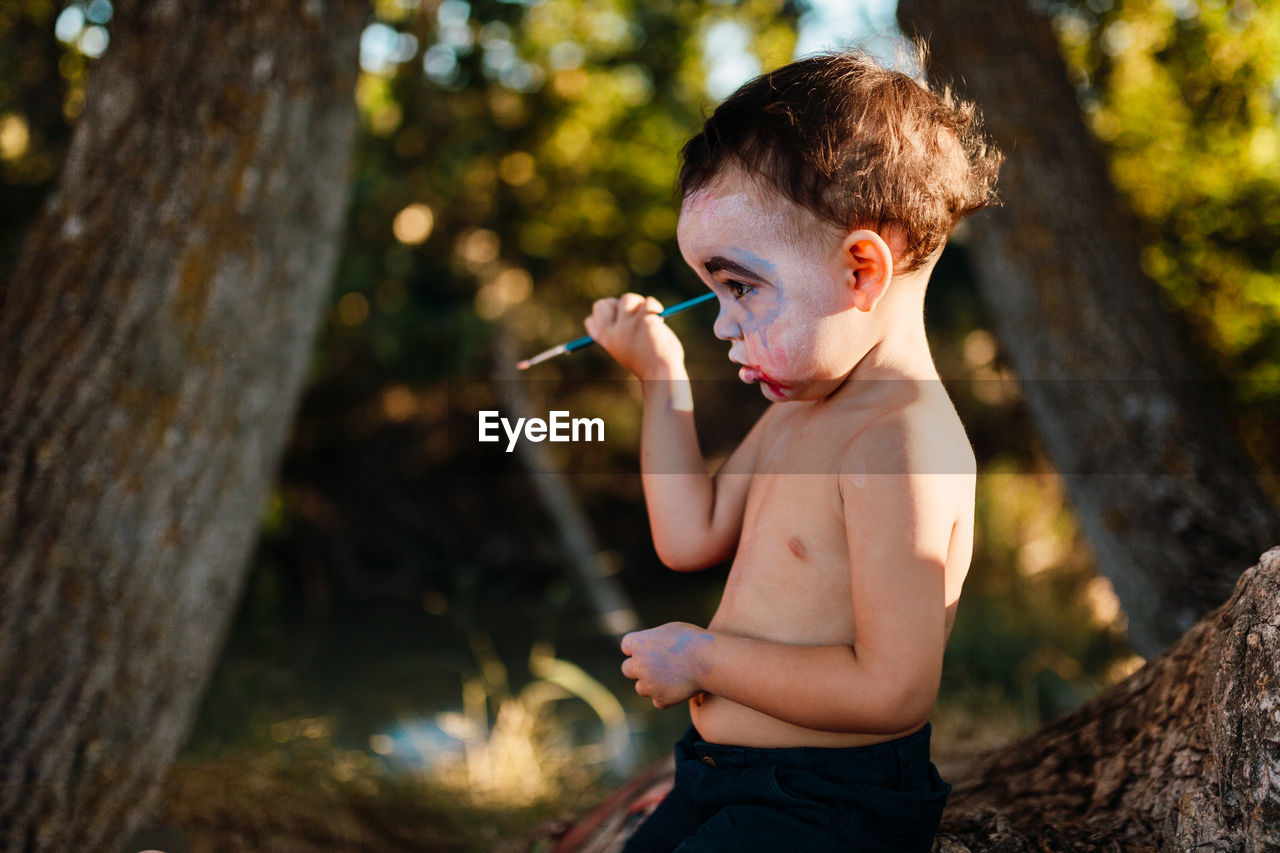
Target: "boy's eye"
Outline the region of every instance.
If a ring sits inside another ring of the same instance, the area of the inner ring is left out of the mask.
[[[741,298],[752,290],[751,286],[742,282],[734,280],[725,282],[726,288],[730,290],[736,298]]]

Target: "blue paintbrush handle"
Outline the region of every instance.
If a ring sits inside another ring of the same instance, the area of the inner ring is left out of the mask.
[[[532,358],[518,362],[516,366],[517,370],[525,370],[533,366],[563,354],[587,347],[596,342],[589,336],[584,336],[540,353]],[[707,293],[697,297],[683,301],[660,312],[658,316],[667,317],[708,301],[716,297],[714,293]]]
[[[668,317],[715,298],[715,294],[711,292],[683,301],[666,309],[659,313],[659,317]],[[589,336],[584,336],[563,344],[565,352],[572,352],[593,344],[594,340]]]

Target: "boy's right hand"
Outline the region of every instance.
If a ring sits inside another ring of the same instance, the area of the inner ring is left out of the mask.
[[[661,303],[653,297],[645,297],[629,292],[618,298],[599,299],[594,303],[591,315],[584,320],[586,332],[622,366],[641,379],[671,378],[672,368],[682,368],[684,359],[683,348],[678,338],[658,314],[663,310]]]

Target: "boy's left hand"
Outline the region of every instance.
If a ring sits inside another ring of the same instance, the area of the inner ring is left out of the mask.
[[[651,697],[655,706],[661,709],[686,701],[702,691],[697,676],[702,670],[701,656],[713,642],[712,634],[689,623],[673,622],[651,629],[629,633],[622,638],[621,649],[629,657],[622,665],[623,674],[635,680],[638,694]]]

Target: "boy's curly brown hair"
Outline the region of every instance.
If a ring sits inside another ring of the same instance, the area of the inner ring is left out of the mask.
[[[682,198],[713,183],[726,169],[736,166],[823,221],[845,231],[896,225],[906,238],[899,269],[909,271],[922,267],[962,218],[997,201],[995,183],[1003,156],[983,135],[978,110],[945,87],[936,92],[902,72],[886,68],[863,52],[840,52],[810,56],[748,81],[718,106],[699,132],[682,147],[678,188]],[[909,46],[917,68],[926,68],[927,47],[918,40]]]

